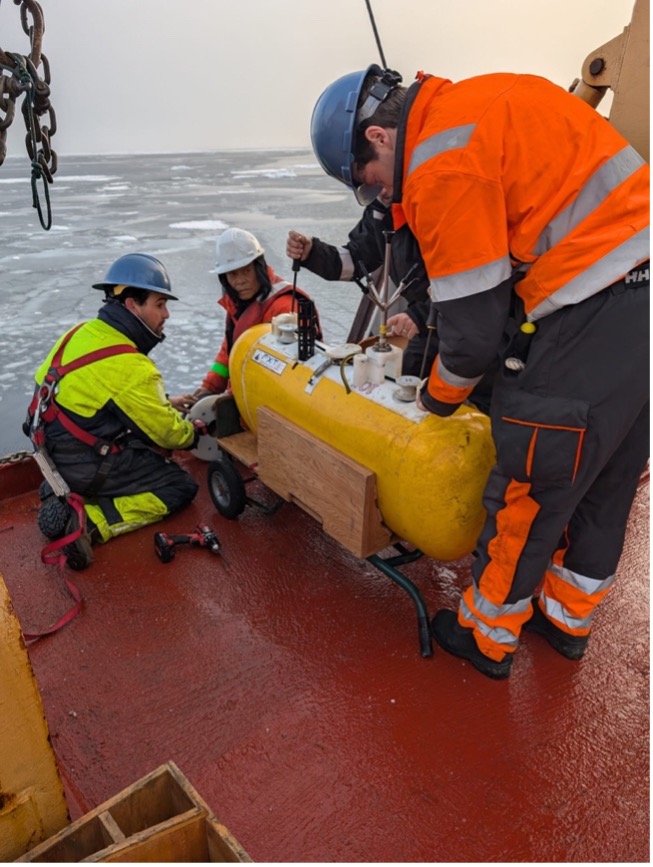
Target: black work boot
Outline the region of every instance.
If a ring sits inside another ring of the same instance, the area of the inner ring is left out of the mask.
[[[575,636],[567,633],[558,627],[541,611],[537,596],[532,599],[533,613],[530,619],[523,624],[523,630],[538,634],[545,638],[556,651],[568,659],[573,660],[580,660],[585,652],[590,636]]]
[[[473,636],[473,629],[460,626],[458,622],[457,613],[450,610],[442,610],[437,613],[431,622],[431,633],[438,644],[451,654],[467,660],[480,672],[493,679],[505,679],[510,675],[512,660],[512,654],[507,654],[501,662],[494,661],[480,651]]]
[[[93,560],[92,545],[92,530],[87,526],[90,522],[86,520],[84,511],[82,513],[82,519],[83,523],[79,537],[74,541],[64,546],[63,551],[66,557],[67,566],[76,571],[80,571],[88,567]],[[78,515],[75,509],[69,506],[70,512],[64,535],[70,535],[79,528],[79,522]]]
[[[37,521],[39,528],[44,535],[51,540],[55,540],[60,538],[65,534],[66,526],[70,517],[71,512],[71,508],[67,502],[54,495],[50,488],[50,494],[43,499],[37,515]],[[42,485],[48,485],[45,481]]]

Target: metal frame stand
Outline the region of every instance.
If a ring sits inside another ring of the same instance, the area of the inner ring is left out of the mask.
[[[275,514],[281,506],[283,506],[286,501],[282,498],[279,497],[275,502],[268,506],[260,501],[253,498],[246,493],[246,501],[247,505],[252,506],[264,514],[269,515]],[[255,480],[255,477],[243,481],[246,483]]]
[[[433,652],[430,631],[430,623],[428,611],[420,592],[413,582],[395,568],[395,567],[418,560],[423,554],[421,550],[407,551],[399,542],[393,546],[399,553],[398,555],[384,558],[377,554],[366,557],[368,561],[408,593],[414,602],[417,614],[419,643],[421,656],[425,658],[432,656]]]

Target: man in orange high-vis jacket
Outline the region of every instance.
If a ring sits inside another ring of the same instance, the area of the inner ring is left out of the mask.
[[[317,157],[328,173],[359,191],[380,189],[393,194],[395,227],[406,221],[420,244],[438,314],[439,354],[419,397],[423,408],[444,417],[454,413],[498,354],[501,368],[494,385],[491,416],[497,459],[483,495],[488,517],[478,543],[472,585],[464,592],[458,611],[438,611],[430,627],[438,643],[492,678],[507,678],[522,628],[540,634],[563,656],[579,660],[585,651],[595,610],[614,581],[630,509],[649,451],[649,166],[611,125],[584,102],[544,79],[527,75],[493,74],[456,83],[420,73],[408,91],[399,86],[400,75],[373,66],[335,81],[320,97],[313,113],[312,138]]]

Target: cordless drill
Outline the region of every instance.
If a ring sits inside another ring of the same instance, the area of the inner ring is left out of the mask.
[[[177,545],[187,544],[193,547],[208,548],[213,554],[220,554],[220,543],[214,531],[208,525],[198,525],[194,533],[178,535],[169,535],[164,532],[157,532],[154,536],[155,551],[163,563],[168,563],[174,558]]]

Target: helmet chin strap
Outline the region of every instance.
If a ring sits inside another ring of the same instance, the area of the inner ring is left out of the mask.
[[[165,338],[165,334],[158,334],[150,328],[150,327],[135,311],[131,310],[124,304],[122,305],[124,309],[137,319],[142,327],[150,334],[159,342],[163,341]],[[111,298],[107,300],[113,300],[120,303],[117,299],[111,299]]]
[[[371,88],[363,104],[360,108],[357,115],[357,126],[363,121],[372,116],[380,105],[397,86],[401,84],[402,77],[398,72],[386,69],[384,70],[381,78]]]

